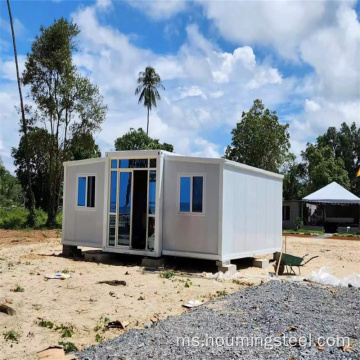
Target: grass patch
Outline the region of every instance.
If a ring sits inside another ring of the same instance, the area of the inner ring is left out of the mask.
[[[63,346],[65,354],[69,354],[67,353],[78,351],[78,349],[75,345],[74,343],[70,342],[64,342],[62,341],[57,343],[62,346]]]
[[[175,273],[173,271],[169,270],[168,271],[164,271],[159,274],[160,278],[171,279],[175,277]]]
[[[74,333],[74,331],[72,327],[64,327],[62,330],[62,338],[68,338],[72,337],[72,336]]]
[[[25,290],[25,289],[18,285],[13,289],[10,291],[15,292],[24,292]]]
[[[65,269],[61,271],[57,271],[57,273],[61,273],[68,274],[70,273],[70,270],[69,269]]]
[[[95,341],[99,343],[103,341],[104,339],[100,334],[96,334],[95,339]]]
[[[221,291],[217,291],[215,296],[218,297],[223,297],[229,294],[225,291],[227,290],[223,290]]]
[[[291,234],[308,235],[315,235],[319,236],[320,235],[324,235],[324,231],[312,230],[303,229],[295,230],[289,229],[291,230],[282,230],[283,234]]]
[[[18,341],[18,340],[20,336],[18,333],[12,330],[10,331],[6,331],[8,332],[4,333],[4,337],[5,341],[14,341],[14,342]]]
[[[191,284],[192,286],[192,281],[189,279],[187,279],[184,286],[186,287],[184,288],[190,288]]]
[[[39,323],[37,324],[41,327],[45,327],[51,329],[52,329],[56,326],[55,325],[53,322],[44,320],[45,319],[41,319]]]
[[[107,331],[108,329],[106,326],[106,324],[110,322],[110,319],[107,317],[106,316],[103,320],[101,316],[99,323],[95,326],[93,330],[96,332],[101,330],[103,332]]]
[[[331,236],[333,237],[353,237],[360,238],[360,234],[358,233],[359,234],[343,233],[336,233]]]
[[[40,319],[39,323],[37,324],[41,327],[45,327],[49,329],[53,329],[56,331],[60,330],[62,339],[63,338],[67,338],[72,337],[72,336],[74,333],[74,328],[75,327],[62,324],[60,324],[58,325],[50,321],[44,319]]]

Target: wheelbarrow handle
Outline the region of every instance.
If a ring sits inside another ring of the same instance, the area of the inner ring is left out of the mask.
[[[320,256],[315,256],[313,257],[312,257],[305,262],[306,263],[301,264],[301,266],[304,266],[305,265],[312,260],[319,257]]]

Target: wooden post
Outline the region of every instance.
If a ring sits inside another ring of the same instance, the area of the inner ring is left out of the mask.
[[[279,256],[277,267],[276,272],[276,277],[278,277],[279,268],[281,263],[282,254],[282,250]]]

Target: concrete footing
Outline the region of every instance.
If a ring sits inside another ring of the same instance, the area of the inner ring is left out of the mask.
[[[256,267],[264,269],[268,267],[269,265],[269,260],[267,259],[259,259],[255,258],[254,260],[253,258],[253,267]]]
[[[110,254],[106,253],[104,253],[100,250],[95,250],[93,251],[88,251],[84,252],[84,259],[87,261],[101,262],[105,262],[109,260],[110,258]]]
[[[219,272],[227,273],[228,272],[230,274],[235,274],[237,272],[237,268],[235,264],[228,264],[226,265],[218,266],[217,268]]]
[[[142,265],[143,267],[157,269],[164,266],[165,262],[164,258],[149,258],[147,257],[142,259]]]
[[[65,257],[80,257],[82,256],[82,252],[77,246],[67,245],[63,245],[62,255]]]

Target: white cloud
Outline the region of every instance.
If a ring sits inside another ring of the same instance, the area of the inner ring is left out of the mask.
[[[186,154],[219,155],[218,146],[210,143],[205,138],[204,130],[214,131],[224,123],[234,124],[234,119],[239,120],[239,114],[250,105],[254,97],[251,90],[247,89],[246,83],[255,84],[252,89],[257,88],[260,93],[263,87],[280,85],[282,80],[278,70],[258,63],[251,47],[236,48],[233,53],[223,52],[218,46],[207,39],[200,33],[197,26],[193,24],[187,27],[187,39],[175,55],[159,55],[147,50],[138,48],[131,44],[128,37],[111,27],[99,24],[96,7],[86,7],[73,14],[74,19],[81,29],[80,38],[84,50],[76,56],[76,64],[97,83],[109,106],[109,112],[102,131],[98,136],[100,142],[104,144],[106,150],[113,147],[113,143],[116,137],[120,136],[131,128],[146,127],[146,110],[138,105],[134,93],[138,72],[148,65],[152,65],[162,77],[166,90],[162,92],[162,100],[150,116],[150,135],[158,138],[162,141],[173,143],[177,152]],[[281,99],[286,93],[280,89],[273,89],[271,97],[276,93]],[[236,107],[226,105],[236,103]],[[226,96],[226,102],[222,101]]]
[[[176,152],[188,155],[205,156],[219,156],[223,154],[224,144],[219,145],[207,140],[227,135],[256,98],[261,98],[268,109],[277,110],[281,107],[290,108],[288,118],[280,117],[281,122],[291,121],[292,151],[299,155],[308,140],[323,133],[330,126],[339,126],[343,121],[360,123],[359,78],[359,22],[349,2],[314,1],[301,1],[207,2],[201,3],[207,16],[213,20],[222,35],[237,45],[232,52],[223,51],[219,46],[200,32],[195,23],[187,26],[187,37],[177,52],[171,55],[163,55],[133,45],[130,35],[125,35],[115,28],[104,24],[108,11],[112,6],[110,0],[99,1],[95,5],[80,7],[72,16],[81,30],[79,41],[82,51],[75,56],[76,65],[99,86],[109,109],[103,128],[96,138],[103,152],[114,149],[114,140],[132,128],[146,127],[146,109],[138,104],[134,93],[138,72],[151,64],[162,77],[166,90],[161,92],[162,98],[157,108],[152,111],[150,118],[150,136],[174,144]],[[0,93],[1,127],[6,129],[0,133],[1,152],[11,163],[10,148],[18,143],[18,120],[13,105],[17,103],[15,75],[13,61],[9,58],[1,58],[0,69],[0,78],[7,80],[6,90],[3,86]],[[268,60],[260,61],[254,54],[253,45],[270,45],[282,56],[309,64],[315,71],[302,77],[286,76]],[[143,9],[154,19],[168,18],[188,6],[180,3],[157,3],[147,2]],[[20,55],[22,67],[25,58]]]
[[[315,111],[319,110],[321,108],[319,104],[314,101],[307,99],[305,101],[305,110],[306,112]]]
[[[13,23],[15,35],[15,37],[22,36],[26,31],[26,29],[22,23],[18,18],[14,17],[13,18]],[[8,18],[4,19],[0,17],[0,29],[1,29],[5,31],[9,34],[11,34],[11,29],[10,22]],[[6,10],[6,14],[8,14],[7,12]]]
[[[344,6],[338,9],[336,16],[336,23],[332,26],[321,29],[310,36],[301,43],[301,58],[316,69],[318,93],[326,97],[334,100],[355,99],[360,97],[360,67],[359,63],[360,55],[360,24],[357,18],[357,13],[352,9]]]
[[[14,57],[10,58],[8,58],[4,60],[0,58],[0,79],[15,81],[17,80],[16,71],[16,69]],[[18,55],[18,63],[20,76],[24,68],[25,64],[26,56],[20,55]]]
[[[186,9],[187,5],[186,1],[180,0],[152,0],[150,1],[128,0],[128,3],[135,8],[145,13],[149,17],[156,20],[161,20],[168,19],[174,15],[184,11]]]
[[[204,99],[207,99],[207,97],[204,93],[199,87],[195,86],[194,86],[187,87],[183,87],[178,89],[181,93],[178,99],[180,100],[189,97],[200,97]]]
[[[197,0],[203,6],[206,16],[211,19],[219,30],[222,36],[236,44],[241,43],[272,46],[282,55],[293,59],[297,58],[298,47],[302,40],[310,35],[317,29],[334,20],[336,10],[339,6],[340,2],[328,0],[308,1],[298,1],[294,0],[284,1],[215,1]],[[349,2],[345,0],[344,3],[352,4],[354,1]]]

